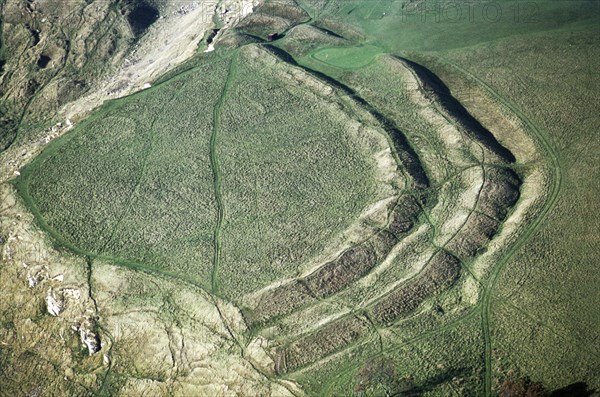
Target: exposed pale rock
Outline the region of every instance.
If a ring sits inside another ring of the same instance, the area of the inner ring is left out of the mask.
[[[51,288],[48,292],[46,299],[48,313],[52,315],[53,316],[57,316],[63,311],[64,307],[64,302],[60,299],[56,299],[53,294]]]
[[[31,273],[28,273],[27,276],[28,283],[31,288],[35,287],[38,284],[39,280],[37,273],[34,277]]]
[[[82,343],[84,343],[88,349],[89,354],[90,356],[95,353],[99,351],[101,347],[99,337],[95,333],[88,329],[80,328],[79,330]]]

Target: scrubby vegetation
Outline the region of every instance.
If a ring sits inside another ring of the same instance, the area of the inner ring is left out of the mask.
[[[218,98],[221,88],[207,79],[180,79],[165,84],[159,88],[112,104],[93,116],[40,157],[25,174],[28,179],[22,185],[25,194],[29,195],[47,224],[59,239],[89,255],[109,257],[118,261],[140,263],[166,272],[184,274],[191,280],[207,283],[204,275],[210,274],[213,229],[215,224],[215,208],[208,148],[212,126],[212,100],[200,101],[194,96],[199,90]],[[226,62],[215,62],[214,80],[222,84],[226,77]],[[173,247],[177,247],[178,255],[171,257]],[[188,109],[184,114],[178,106]]]
[[[334,102],[302,90],[302,86],[310,83],[309,77],[300,75],[296,87],[284,86],[285,66],[258,59],[269,55],[263,52],[254,55],[247,52],[218,59],[143,93],[112,104],[78,127],[77,131],[46,151],[25,173],[21,186],[45,222],[61,241],[87,254],[145,266],[193,281],[233,298],[254,290],[272,281],[295,274],[299,265],[324,249],[327,243],[356,218],[374,193],[371,177],[373,165],[366,150],[356,143],[358,138],[345,133],[350,117],[334,107]],[[218,263],[213,262],[213,250],[218,250]],[[280,73],[282,77],[273,79],[273,73]]]
[[[199,344],[221,365],[234,356],[239,376],[284,388],[263,393],[301,393],[290,386],[295,382],[309,395],[560,395],[571,391],[588,394],[597,386],[597,348],[592,337],[599,315],[585,297],[596,296],[594,267],[595,230],[586,220],[587,237],[566,239],[564,228],[576,236],[572,214],[583,218],[594,201],[593,183],[574,166],[580,161],[594,176],[593,145],[583,143],[595,126],[594,97],[599,81],[583,69],[597,52],[597,37],[590,37],[599,9],[592,4],[538,3],[532,8],[515,1],[473,6],[463,16],[461,3],[439,2],[432,9],[427,2],[266,0],[236,26],[213,32],[210,40],[217,50],[198,54],[141,93],[108,103],[48,147],[24,169],[15,184],[40,227],[50,234],[55,245],[86,259],[88,298],[94,302],[98,332],[109,347],[104,347],[106,375],[96,389],[111,394],[133,392],[136,379],[152,379],[159,395],[195,372],[185,352],[197,346],[190,327],[200,327],[210,342]],[[134,38],[143,34],[161,10],[154,2],[128,2],[123,9]],[[119,330],[136,312],[150,324],[155,358],[135,351],[133,336]],[[117,278],[105,263],[127,272],[148,271],[139,282],[128,279],[129,290],[118,293]],[[37,60],[40,69],[51,68],[54,56],[44,51]],[[572,143],[561,133],[570,119],[578,121],[567,129],[578,139]],[[32,359],[25,354],[11,359],[28,366]],[[184,292],[165,287],[163,281],[187,287]],[[553,72],[553,61],[572,73]],[[219,325],[208,332],[205,315]],[[565,358],[556,346],[563,344],[571,349]],[[202,307],[187,308],[195,296]],[[101,269],[100,278],[91,277],[94,268]],[[567,268],[571,258],[580,268]],[[18,368],[4,360],[0,367]],[[559,42],[547,48],[555,34]]]
[[[117,11],[113,2],[78,2],[72,3],[2,1],[0,8],[2,15],[0,61],[0,96],[2,103],[0,110],[0,150],[4,151],[14,144],[23,144],[31,140],[40,138],[40,132],[53,120],[58,109],[67,103],[82,96],[102,77],[119,63],[123,61],[124,51],[129,47],[131,36],[126,18]],[[85,19],[87,23],[83,26],[80,19]]]

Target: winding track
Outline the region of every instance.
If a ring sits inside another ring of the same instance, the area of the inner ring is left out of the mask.
[[[519,109],[517,105],[501,96],[497,91],[470,72],[446,59],[439,57],[441,61],[451,66],[462,74],[473,80],[484,89],[496,100],[517,115],[531,132],[550,160],[551,172],[549,194],[537,217],[520,234],[519,238],[515,241],[492,269],[487,283],[483,283],[483,297],[481,303],[481,312],[482,332],[484,340],[485,350],[484,358],[485,362],[484,393],[487,397],[492,395],[491,341],[490,326],[492,295],[500,274],[502,270],[519,249],[533,236],[555,204],[561,189],[562,177],[558,157],[554,149],[548,141],[542,131]],[[456,323],[462,322],[464,318],[456,320]],[[438,332],[443,330],[438,328]]]
[[[469,311],[468,315],[461,316],[461,317],[442,327],[435,329],[435,335],[441,332],[459,324],[467,318],[472,318],[479,313],[479,308],[482,304],[481,300],[473,309]],[[302,366],[291,371],[291,372],[295,372],[304,370],[304,369],[313,367],[316,363],[321,362],[326,357],[322,357],[322,358],[306,366]],[[352,345],[355,345],[351,347],[351,349],[362,345],[368,341],[364,340]],[[354,368],[350,368],[347,370],[341,373],[347,373],[354,370]],[[395,351],[399,349],[394,349],[393,347],[388,350],[391,351]],[[374,327],[374,330],[378,332],[377,327]],[[420,336],[417,340],[421,340]],[[478,197],[477,202],[480,201]],[[383,346],[381,349],[383,353]],[[474,279],[478,282],[477,278]],[[480,191],[477,195],[479,196]],[[485,164],[485,161],[482,162]],[[464,227],[464,225],[460,228]]]
[[[230,61],[228,74],[221,94],[213,109],[213,126],[210,141],[210,159],[214,182],[214,192],[217,209],[217,220],[214,231],[214,249],[213,266],[211,276],[211,286],[213,294],[218,295],[218,272],[221,254],[221,242],[220,237],[222,225],[224,218],[224,209],[221,188],[221,173],[219,160],[217,150],[218,136],[218,132],[220,125],[222,107],[228,91],[236,75],[237,52]]]
[[[483,297],[480,303],[474,307],[474,311],[441,328],[435,330],[436,334],[443,331],[472,317],[476,311],[480,310],[482,325],[482,335],[484,340],[485,350],[484,357],[485,361],[484,392],[486,396],[491,396],[492,375],[491,364],[491,351],[490,318],[492,295],[500,273],[506,264],[514,255],[531,237],[539,228],[543,220],[547,217],[548,213],[554,205],[560,191],[561,183],[561,171],[559,166],[558,157],[553,147],[549,143],[540,129],[526,116],[521,112],[515,104],[505,99],[487,84],[469,72],[448,61],[442,60],[455,68],[460,72],[474,80],[486,90],[490,95],[520,118],[526,126],[531,131],[550,159],[553,174],[550,182],[549,195],[535,220],[521,233],[519,237],[491,271],[489,281],[483,285]]]
[[[133,188],[130,193],[127,201],[121,213],[112,229],[108,238],[99,251],[104,253],[106,249],[113,240],[116,233],[123,220],[130,212],[136,202],[136,197],[143,179],[146,175],[148,162],[156,141],[156,131],[154,127],[160,115],[155,115],[149,126],[150,138],[142,154],[140,170],[139,175]],[[175,92],[169,101],[169,103],[176,99],[176,94]]]
[[[482,303],[481,301],[479,304],[474,307],[479,308],[480,304],[482,307],[482,311],[484,311],[485,310],[483,301]],[[462,319],[456,319],[456,322],[453,322],[453,324],[457,324],[464,320],[464,316]],[[448,327],[441,327],[443,328],[436,329],[436,333],[444,330]],[[470,312],[468,317],[471,318],[471,315],[473,315],[473,312]],[[479,200],[480,199],[477,199],[477,203]],[[487,331],[489,332],[489,327]],[[359,342],[358,344],[360,345],[361,343]],[[482,162],[485,164],[485,161]],[[485,291],[485,286],[483,286],[484,288]],[[446,325],[449,326],[449,324]],[[320,361],[322,360],[317,360]]]
[[[228,74],[221,94],[213,109],[213,127],[210,142],[210,158],[214,181],[214,192],[217,205],[217,222],[214,232],[214,259],[211,277],[212,293],[218,295],[218,272],[221,250],[220,234],[224,215],[224,209],[221,194],[221,174],[217,149],[222,107],[227,95],[230,86],[235,79],[236,71],[236,57],[230,61]],[[485,356],[486,362],[486,395],[491,395],[491,341],[489,333],[489,316],[491,301],[491,293],[501,269],[512,256],[535,231],[548,211],[552,206],[557,195],[559,186],[555,184],[556,189],[552,189],[557,193],[552,196],[552,200],[548,200],[542,214],[530,228],[525,233],[522,238],[503,258],[493,270],[488,286],[484,288],[484,297],[481,306],[482,324],[485,342],[486,352]],[[535,128],[532,123],[512,107],[506,104],[512,110],[520,117],[528,122],[530,128]],[[452,325],[448,324],[435,330],[435,334],[443,331]],[[471,316],[467,316],[456,320],[453,325],[458,324]],[[547,151],[553,150],[548,145]],[[561,170],[555,169],[560,174]],[[163,273],[150,271],[152,273]],[[236,339],[233,333],[232,338]],[[539,134],[539,130],[534,130]],[[165,273],[164,275],[172,276]]]
[[[552,176],[550,182],[549,194],[539,214],[493,268],[487,285],[484,289],[481,312],[483,333],[485,346],[485,387],[484,392],[486,397],[492,396],[492,370],[491,366],[492,344],[490,330],[490,322],[492,298],[492,294],[502,269],[516,253],[532,236],[539,228],[541,224],[546,218],[549,212],[554,206],[559,195],[562,183],[562,175],[557,153],[547,139],[543,131],[512,102],[501,96],[496,90],[469,71],[449,60],[439,57],[443,64],[447,64],[474,81],[484,89],[496,100],[513,112],[527,126],[550,159]]]

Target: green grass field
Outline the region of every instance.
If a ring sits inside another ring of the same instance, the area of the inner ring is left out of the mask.
[[[592,133],[598,128],[596,92],[599,85],[598,75],[589,68],[597,53],[599,8],[595,2],[541,2],[526,4],[511,2],[493,3],[500,12],[497,17],[486,16],[478,5],[436,2],[427,13],[417,7],[411,10],[400,8],[403,2],[381,2],[329,3],[326,9],[313,11],[317,15],[339,20],[352,20],[360,26],[368,41],[384,47],[392,53],[405,54],[429,67],[447,82],[460,100],[476,109],[478,92],[491,90],[494,100],[505,103],[527,121],[529,132],[539,131],[538,139],[544,158],[538,165],[548,173],[550,194],[539,216],[543,223],[534,223],[529,234],[498,264],[499,278],[488,285],[490,295],[481,308],[484,321],[486,368],[480,367],[481,375],[489,383],[480,385],[488,393],[492,393],[500,380],[516,376],[528,376],[550,388],[558,389],[581,380],[591,382],[590,388],[597,387],[598,381],[593,369],[598,363],[593,334],[600,315],[587,296],[596,296],[597,272],[594,267],[598,255],[593,249],[596,230],[583,214],[594,211],[593,182],[596,168],[589,154],[597,142]],[[322,65],[305,57],[302,62],[337,78],[360,76],[364,72],[346,73],[343,65]],[[361,84],[366,88],[377,87],[372,77]],[[377,92],[389,100],[390,96],[382,85]],[[450,342],[451,350],[458,352],[465,348]],[[449,14],[462,7],[462,18]],[[569,275],[556,283],[555,274]],[[469,7],[475,7],[471,18],[465,12]],[[564,344],[564,350],[554,348],[558,344]],[[439,389],[434,394],[445,395]],[[326,394],[337,393],[329,389]],[[435,349],[432,341],[429,349]]]
[[[58,238],[87,255],[111,258],[124,263],[132,262],[170,273],[184,273],[186,278],[205,285],[210,285],[200,274],[211,274],[212,235],[215,225],[215,209],[208,149],[212,124],[212,101],[197,101],[193,94],[199,90],[218,96],[221,88],[203,79],[180,79],[111,104],[92,116],[72,134],[68,135],[46,151],[23,174],[28,178],[21,183],[24,194],[35,202],[35,208]],[[226,71],[218,67],[225,64],[215,63],[214,78],[221,83],[226,78]],[[180,254],[172,257],[168,247],[176,247]],[[185,114],[177,110],[177,104],[188,110]],[[172,142],[181,142],[179,147]]]
[[[317,60],[339,68],[353,70],[367,65],[373,61],[376,55],[381,53],[382,50],[374,46],[367,46],[336,48],[324,49],[313,52],[312,57]]]
[[[594,217],[598,204],[598,118],[600,78],[593,65],[600,58],[599,5],[593,1],[501,1],[492,3],[376,1],[284,1],[269,1],[229,34],[225,45],[208,54],[201,53],[143,92],[105,104],[68,134],[51,143],[14,182],[38,224],[58,246],[87,259],[90,267],[106,263],[151,273],[144,277],[197,286],[225,326],[229,347],[215,347],[210,354],[241,356],[268,385],[295,381],[308,396],[497,396],[505,382],[531,380],[555,395],[570,385],[596,390],[600,389],[598,335],[598,227]],[[158,337],[174,364],[178,362],[172,327],[178,320],[171,291],[161,302],[116,301],[112,315],[143,307],[171,308],[166,328],[167,345]],[[122,377],[154,379],[167,384],[166,370],[157,376],[117,363]],[[125,391],[123,384],[106,377],[100,389]],[[260,42],[262,35],[278,32],[273,42]],[[125,363],[136,352],[116,356]],[[147,292],[141,281],[133,289]],[[183,326],[178,325],[184,351]]]
[[[598,274],[594,265],[598,260],[596,245],[598,238],[597,227],[587,214],[597,212],[596,185],[598,167],[591,153],[599,144],[595,134],[600,124],[595,110],[598,106],[597,89],[600,79],[587,65],[600,54],[598,47],[599,39],[592,29],[575,25],[571,29],[565,28],[556,31],[535,33],[529,36],[499,41],[492,46],[473,49],[475,58],[484,50],[488,55],[488,60],[471,70],[500,95],[511,100],[534,124],[553,149],[547,161],[557,186],[554,204],[531,240],[508,260],[497,283],[497,292],[493,293],[492,313],[498,313],[493,325],[498,337],[492,341],[499,348],[493,359],[501,363],[499,377],[516,361],[519,373],[530,372],[532,377],[544,381],[556,388],[584,379],[596,379],[598,350],[592,341],[600,316],[600,311],[592,302],[597,293]],[[535,57],[531,47],[541,49],[548,54],[540,65],[545,74],[527,73]],[[509,50],[519,55],[509,65],[492,61]],[[465,55],[453,51],[447,57],[467,70]],[[513,326],[522,321],[523,326]]]
[[[247,55],[229,54],[138,94],[110,104],[92,116],[75,131],[48,148],[24,173],[19,186],[43,223],[59,242],[86,255],[111,259],[126,265],[133,264],[180,277],[233,299],[280,278],[295,275],[299,266],[323,250],[332,239],[349,226],[375,194],[372,178],[374,163],[367,150],[344,130],[351,119],[331,102],[271,77],[277,66],[264,65]]]
[[[598,58],[598,4],[594,2],[497,2],[490,6],[500,11],[497,17],[486,17],[480,5],[456,3],[421,3],[413,10],[400,8],[406,2],[348,2],[322,11],[323,15],[342,19],[353,18],[367,36],[392,52],[405,54],[430,68],[447,83],[459,99],[475,108],[479,90],[491,90],[497,100],[507,103],[530,123],[528,130],[537,130],[550,147],[540,165],[547,171],[554,186],[538,225],[518,249],[499,263],[500,277],[490,286],[489,308],[482,313],[489,318],[488,357],[488,371],[481,368],[482,376],[498,381],[511,376],[528,376],[552,389],[558,389],[578,381],[590,382],[590,388],[597,388],[599,383],[594,367],[598,366],[597,349],[593,340],[600,314],[589,298],[597,295],[598,273],[594,265],[597,261],[597,227],[587,214],[595,213],[597,168],[591,154],[598,142],[594,135],[598,128],[597,107],[598,74],[590,69],[594,59]],[[458,353],[465,348],[450,341],[444,348]],[[484,386],[487,394],[496,387],[497,382]],[[435,343],[431,341],[427,351],[435,351]],[[472,6],[472,18],[467,12]]]
[[[324,250],[329,242],[350,225],[375,195],[373,175],[374,162],[357,137],[348,133],[350,116],[336,107],[336,99],[321,98],[307,90],[302,82],[290,86],[278,73],[285,73],[285,67],[258,62],[245,51],[235,61],[235,70],[230,76],[231,84],[224,99],[217,147],[221,164],[224,217],[222,235],[222,257],[218,279],[228,297],[252,291],[269,282],[296,274],[299,266]]]

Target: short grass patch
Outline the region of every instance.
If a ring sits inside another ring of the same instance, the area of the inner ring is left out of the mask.
[[[370,64],[378,54],[383,53],[381,48],[371,45],[364,45],[362,46],[356,46],[340,48],[327,48],[316,51],[311,56],[320,61],[339,68],[346,69],[356,69]]]

